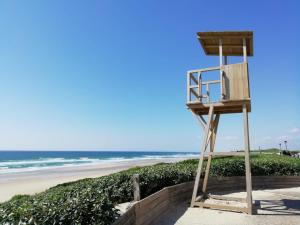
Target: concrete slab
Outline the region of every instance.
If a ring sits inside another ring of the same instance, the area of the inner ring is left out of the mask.
[[[253,225],[257,224],[262,225],[300,225],[300,187],[295,188],[276,189],[268,190],[257,190],[253,191],[253,198],[255,206],[254,215],[249,215],[241,213],[232,212],[198,208],[189,208],[189,202],[185,202],[174,208],[158,222],[158,225]],[[236,193],[226,194],[226,196],[243,197],[247,196],[245,192],[240,192]]]

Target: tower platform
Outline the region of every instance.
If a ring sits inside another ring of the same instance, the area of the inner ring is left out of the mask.
[[[214,113],[217,114],[221,114],[238,113],[242,113],[243,111],[243,105],[246,104],[247,112],[251,112],[251,100],[249,99],[247,100],[241,100],[233,101],[231,100],[227,101],[225,100],[220,102],[210,103],[191,102],[186,104],[188,108],[188,109],[192,110],[194,114],[201,115],[208,115],[210,106],[214,106]]]

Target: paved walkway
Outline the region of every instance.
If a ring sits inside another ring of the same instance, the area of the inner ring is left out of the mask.
[[[170,213],[164,216],[159,223],[159,225],[256,225],[300,225],[300,187],[296,188],[277,189],[269,190],[261,190],[253,191],[253,198],[255,206],[254,215],[249,215],[241,213],[230,212],[198,208],[188,208],[188,203],[183,203],[178,207],[171,209]],[[239,193],[230,194],[230,196],[245,196],[246,193],[241,192]]]

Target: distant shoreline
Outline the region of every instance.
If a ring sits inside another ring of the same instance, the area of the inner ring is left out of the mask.
[[[89,164],[85,165],[83,164],[79,166],[78,165],[65,167],[53,168],[49,168],[41,170],[31,171],[16,173],[8,173],[0,174],[0,203],[8,200],[12,197],[18,194],[33,194],[41,192],[49,188],[57,185],[63,183],[74,181],[81,179],[87,178],[98,177],[121,171],[133,167],[138,166],[142,166],[151,165],[162,162],[170,163],[184,160],[194,157],[169,157],[171,158],[143,159],[137,159],[125,160],[109,162],[109,161],[101,163]]]
[[[58,168],[79,166],[99,164],[108,163],[113,163],[123,161],[130,161],[138,159],[142,160],[145,159],[177,158],[186,157],[195,157],[199,155],[192,152],[168,152],[160,151],[162,152],[128,151],[0,151],[0,174],[10,174],[28,172],[51,169],[52,168]]]

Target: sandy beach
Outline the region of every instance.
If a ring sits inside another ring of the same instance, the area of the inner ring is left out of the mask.
[[[0,174],[0,203],[8,200],[15,195],[20,194],[33,194],[41,192],[49,188],[59,184],[67,182],[74,181],[85,178],[99,177],[127,169],[132,167],[139,166],[151,165],[162,162],[174,162],[184,160],[188,158],[163,158],[161,159],[140,159],[116,162],[106,162],[95,164],[75,166],[48,169],[26,172]]]

